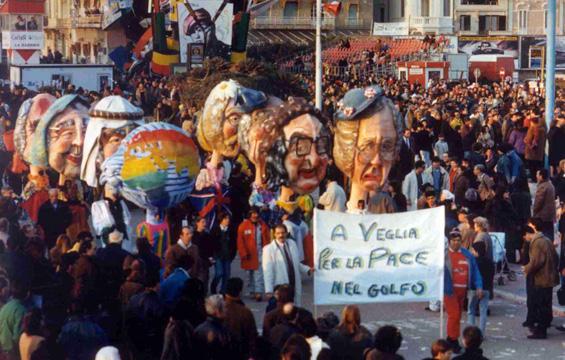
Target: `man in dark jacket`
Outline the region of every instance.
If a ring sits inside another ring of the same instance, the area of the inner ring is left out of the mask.
[[[130,344],[131,358],[145,360],[159,359],[162,351],[163,343],[163,336],[166,325],[167,317],[165,307],[156,290],[158,286],[158,282],[149,282],[144,292],[133,296],[127,306],[125,313],[125,326],[128,342]]]
[[[179,259],[186,255],[190,256],[192,259],[192,265],[188,271],[190,277],[197,277],[199,274],[199,247],[192,242],[194,231],[191,227],[185,226],[181,229],[180,239],[173,246],[169,247],[165,255],[165,268],[163,276],[164,278],[168,277],[177,266]]]
[[[541,169],[536,174],[537,188],[534,200],[532,216],[535,218],[539,218],[542,222],[540,231],[551,240],[553,240],[554,234],[554,225],[556,213],[555,202],[555,189],[549,178],[549,174],[547,169]]]
[[[276,299],[276,308],[266,313],[263,320],[263,331],[262,333],[263,337],[268,339],[270,334],[270,330],[285,319],[283,311],[284,304],[285,305],[293,302],[293,292],[289,285],[284,284],[276,287],[274,291],[274,299]]]
[[[483,356],[483,351],[480,347],[483,340],[483,336],[479,328],[474,326],[470,326],[465,328],[463,332],[463,343],[465,347],[465,351],[462,355],[454,357],[453,360],[487,360],[489,359]]]
[[[543,339],[547,338],[547,329],[551,324],[553,318],[552,311],[552,292],[553,287],[559,284],[558,263],[558,256],[552,242],[540,231],[543,223],[539,218],[533,218],[528,221],[528,224],[525,230],[524,238],[529,244],[529,262],[522,268],[526,275],[527,287],[527,303],[528,309],[527,318],[524,326],[528,326],[533,333],[527,337],[533,339]]]
[[[65,233],[67,228],[71,224],[72,218],[71,211],[65,202],[58,199],[59,194],[57,189],[49,189],[49,201],[46,202],[40,207],[38,215],[38,223],[42,228],[45,234],[45,242],[49,249],[54,246],[58,236]]]
[[[238,353],[237,358],[246,360],[252,355],[255,348],[257,334],[257,330],[254,317],[250,309],[245,306],[240,297],[243,287],[243,280],[239,278],[230,278],[227,282],[225,298],[225,318],[224,323],[231,333],[234,347],[234,354]]]
[[[199,274],[197,277],[203,282],[206,289],[208,288],[209,276],[209,269],[212,264],[214,251],[214,242],[210,234],[207,230],[207,222],[206,218],[198,218],[196,221],[196,227],[193,239],[193,243],[198,246],[199,252]]]
[[[110,299],[116,299],[123,279],[123,268],[124,260],[131,254],[122,248],[123,234],[117,230],[115,230],[109,233],[109,244],[105,247],[98,250],[95,257],[99,266],[101,273],[101,280],[105,285],[105,292]]]
[[[213,360],[228,359],[233,357],[234,353],[232,346],[232,339],[229,331],[224,324],[225,312],[225,305],[223,297],[217,294],[209,296],[206,300],[205,305],[208,316],[207,320],[196,328],[194,334],[195,353],[200,354],[202,358]]]
[[[217,287],[219,282],[221,281],[221,293],[225,295],[226,289],[226,283],[230,277],[231,269],[231,263],[235,254],[235,239],[232,238],[233,234],[230,228],[230,218],[228,214],[222,214],[219,218],[219,224],[212,229],[211,236],[214,242],[214,246],[215,274],[210,286],[211,295],[217,293]]]

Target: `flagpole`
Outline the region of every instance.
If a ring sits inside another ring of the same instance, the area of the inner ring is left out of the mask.
[[[316,35],[315,58],[315,105],[317,109],[322,110],[322,55],[321,32],[322,18],[321,14],[322,10],[322,4],[321,0],[316,0]]]

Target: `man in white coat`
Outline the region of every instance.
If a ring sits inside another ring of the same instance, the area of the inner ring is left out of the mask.
[[[271,297],[275,286],[285,284],[289,284],[294,290],[294,302],[297,306],[301,306],[302,286],[300,272],[310,274],[315,270],[301,263],[300,264],[298,248],[294,241],[287,241],[287,229],[283,224],[279,224],[275,228],[274,234],[275,240],[263,248],[262,260],[262,264],[264,276],[265,292],[267,299]]]
[[[416,161],[414,168],[411,172],[406,175],[402,184],[402,191],[407,201],[407,207],[409,211],[417,210],[417,203],[421,186],[426,183],[431,183],[431,180],[427,178],[426,174],[424,174],[425,166],[424,161]]]

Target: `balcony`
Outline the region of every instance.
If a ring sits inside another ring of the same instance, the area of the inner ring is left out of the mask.
[[[283,29],[287,30],[308,29],[315,29],[316,22],[315,18],[309,17],[285,17],[263,16],[259,16],[252,19],[251,25],[253,29]],[[322,30],[333,30],[335,27],[335,18],[331,17],[324,17],[322,20]]]
[[[82,28],[101,28],[102,22],[102,15],[100,14],[94,14],[96,15],[91,15],[81,16],[78,18],[77,27]]]
[[[68,29],[72,27],[72,22],[71,18],[48,18],[47,23],[48,24],[44,27],[47,29]]]
[[[410,28],[411,32],[419,32],[422,34],[431,33],[438,34],[453,33],[453,21],[451,17],[410,17]]]
[[[344,28],[347,29],[363,29],[370,28],[370,24],[366,24],[364,20],[365,19],[351,18],[347,18],[345,19]]]
[[[494,5],[494,6],[498,5],[498,0],[461,0],[461,5]]]

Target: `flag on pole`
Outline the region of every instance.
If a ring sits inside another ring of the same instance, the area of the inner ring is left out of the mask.
[[[341,9],[341,2],[339,1],[330,1],[330,2],[322,4],[323,10],[332,15],[337,17]]]

